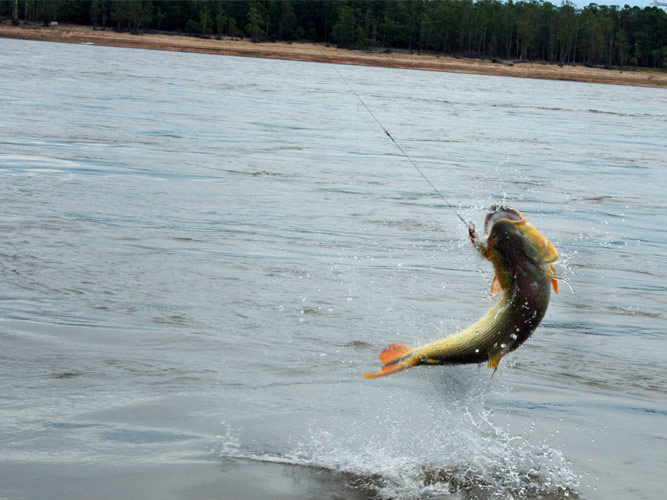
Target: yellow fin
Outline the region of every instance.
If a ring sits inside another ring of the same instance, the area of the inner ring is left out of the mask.
[[[489,354],[488,362],[487,366],[494,369],[494,373],[496,371],[499,363],[504,354],[503,350],[492,354]]]
[[[496,352],[489,354],[488,362],[487,366],[494,369],[492,376],[494,375],[497,370],[499,363],[502,358],[509,350],[509,346],[507,346],[502,349]]]

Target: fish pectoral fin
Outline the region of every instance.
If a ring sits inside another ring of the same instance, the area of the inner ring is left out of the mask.
[[[558,283],[556,277],[556,273],[555,269],[553,265],[549,265],[547,268],[547,273],[549,274],[551,281],[552,286],[554,290],[555,294],[558,294]]]
[[[385,365],[393,361],[395,361],[411,353],[414,349],[410,347],[400,344],[392,344],[381,352],[378,356],[381,361]]]
[[[500,291],[501,287],[499,279],[497,273],[492,280],[491,288],[491,292],[494,296],[495,295]]]

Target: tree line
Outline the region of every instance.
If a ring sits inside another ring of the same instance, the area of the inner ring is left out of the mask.
[[[560,64],[581,64],[610,67],[621,66],[667,67],[667,13],[658,7],[605,6],[594,3],[578,9],[568,0],[559,5],[541,0],[502,1],[498,0],[391,0],[360,1],[329,0],[255,1],[193,0],[189,1],[151,0],[0,0],[0,19],[11,19],[15,22],[59,22],[91,25],[97,28],[136,32],[166,31],[205,37],[248,37],[255,41],[307,41],[321,43],[334,43],[343,48],[376,49],[395,49],[471,57],[494,58],[518,61],[543,61]]]

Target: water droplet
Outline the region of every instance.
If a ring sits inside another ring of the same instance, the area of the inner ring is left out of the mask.
[[[479,349],[475,349],[475,353],[479,353]]]

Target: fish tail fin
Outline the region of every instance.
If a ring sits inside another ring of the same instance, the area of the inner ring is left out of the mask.
[[[400,344],[396,343],[391,345],[378,354],[378,356],[381,361],[385,365],[393,361],[395,361],[411,353],[414,349],[410,347]]]
[[[382,377],[396,372],[401,371],[412,366],[412,363],[405,361],[385,366],[377,372],[373,373],[367,373],[362,375],[363,378],[367,378],[369,379]]]
[[[378,356],[384,365],[378,372],[364,374],[363,378],[376,378],[388,375],[405,369],[415,365],[414,360],[410,359],[410,355],[414,350],[413,348],[400,344],[393,344],[381,352]]]

